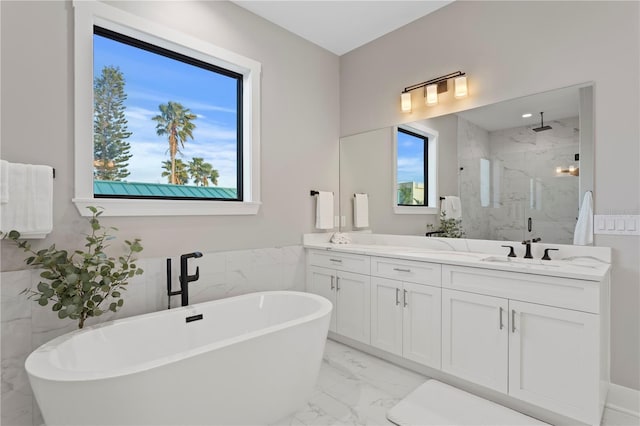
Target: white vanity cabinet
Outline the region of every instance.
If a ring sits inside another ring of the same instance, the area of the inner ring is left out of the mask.
[[[340,334],[363,343],[370,344],[370,290],[369,257],[365,256],[309,251],[307,259],[307,291],[320,295],[330,300],[334,307],[331,318],[330,331]]]
[[[421,262],[404,261],[373,257],[371,263],[371,345],[378,348],[424,365],[439,369],[441,354],[440,334],[441,328],[441,290],[440,285],[441,265]],[[395,278],[391,279],[375,276],[376,274]],[[418,282],[407,282],[400,279],[410,279]]]
[[[607,359],[601,345],[601,319],[598,303],[593,304],[588,295],[601,286],[598,282],[444,265],[443,270],[442,310],[443,314],[443,349],[442,370],[522,400],[590,424],[599,424],[604,395],[600,384],[609,379],[600,367]],[[574,292],[577,300],[566,301],[565,294]],[[535,296],[527,297],[533,285],[537,285]],[[533,298],[546,304],[523,301]],[[587,311],[576,310],[577,306]]]

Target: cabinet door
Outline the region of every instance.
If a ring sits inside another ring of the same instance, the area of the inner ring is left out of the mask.
[[[501,298],[443,289],[442,296],[442,370],[478,384],[506,393],[508,381],[508,301]]]
[[[336,316],[337,312],[335,283],[336,279],[335,272],[330,269],[323,268],[312,266],[307,267],[307,278],[306,283],[308,292],[322,296],[330,300],[333,305],[333,308],[331,313],[330,328],[329,326],[330,331],[336,332]]]
[[[337,315],[336,332],[340,334],[366,344],[370,344],[370,276],[338,271],[337,274],[336,286],[337,292]]]
[[[437,369],[441,369],[441,288],[405,282],[402,301],[404,306],[403,313],[403,356],[408,359]]]
[[[371,277],[371,344],[376,347],[391,353],[402,356],[403,309],[402,298],[402,282],[378,277]]]
[[[598,349],[599,321],[598,315],[523,302],[509,301],[509,317],[515,320],[510,328],[509,347],[509,394],[515,397],[582,421],[599,425],[598,395],[599,381]]]

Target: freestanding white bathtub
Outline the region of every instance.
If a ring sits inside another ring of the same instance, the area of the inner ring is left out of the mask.
[[[108,322],[73,332],[50,341],[33,352],[26,361],[26,368],[34,393],[47,425],[239,425],[262,425],[274,422],[301,408],[313,391],[320,367],[333,304],[324,298],[308,293],[277,291],[250,294]]]

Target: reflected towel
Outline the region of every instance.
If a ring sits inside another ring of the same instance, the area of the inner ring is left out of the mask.
[[[461,205],[461,201],[459,197],[455,196],[445,196],[441,203],[441,213],[445,214],[447,219],[461,219],[462,217]]]
[[[574,233],[574,238],[573,245],[593,245],[593,200],[591,191],[586,191],[580,209],[579,214]]]
[[[354,227],[360,228],[364,228],[369,226],[368,206],[368,194],[355,194],[354,201]]]
[[[9,163],[8,180],[8,202],[0,205],[0,229],[4,232],[15,230],[19,231],[22,238],[43,238],[52,231],[53,215],[53,169],[49,166]]]
[[[316,198],[316,222],[315,227],[318,229],[334,229],[334,197],[332,192],[320,191],[319,192]]]

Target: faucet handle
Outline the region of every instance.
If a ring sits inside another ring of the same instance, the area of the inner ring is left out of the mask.
[[[517,257],[514,250],[514,247],[509,245],[503,245],[500,247],[508,248],[510,249],[509,254],[508,253],[507,257]]]
[[[196,269],[196,271],[194,275],[188,276],[189,281],[197,281],[199,278],[199,266],[197,266]]]
[[[551,260],[551,258],[549,256],[549,251],[553,250],[557,251],[560,249],[552,248],[548,248],[544,250],[544,254],[541,260]]]
[[[534,238],[530,241],[533,243],[540,242],[542,240],[541,237],[536,237],[538,238]]]

